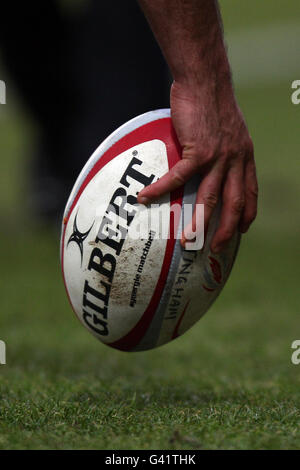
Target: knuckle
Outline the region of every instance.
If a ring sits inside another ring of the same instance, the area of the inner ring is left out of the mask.
[[[197,163],[196,159],[189,158],[185,158],[185,159],[180,161],[177,165],[175,165],[171,172],[172,181],[177,185],[175,186],[180,186],[184,185],[187,180],[191,175],[197,171]]]
[[[233,158],[235,159],[239,159],[246,160],[248,152],[247,146],[241,146],[243,147],[239,147],[235,149],[234,148],[233,154]]]
[[[215,161],[216,151],[213,147],[212,149],[208,150],[207,149],[205,153],[200,154],[200,158],[201,162],[205,164],[209,164]]]
[[[238,214],[242,212],[245,206],[245,201],[244,197],[237,197],[233,199],[232,200],[230,206],[231,206],[231,210],[235,213],[239,213]]]
[[[176,186],[180,186],[184,185],[185,181],[185,179],[181,172],[178,169],[174,168],[174,170],[172,174],[172,179]]]
[[[214,209],[217,204],[218,200],[218,198],[216,194],[212,192],[208,192],[204,194],[203,197],[204,204],[210,208],[210,209]]]
[[[248,195],[252,197],[253,199],[257,199],[258,197],[258,186],[256,185],[254,185],[249,187],[247,193],[248,191]]]
[[[230,155],[231,157],[234,153],[234,149],[229,145],[223,145],[220,150],[219,157],[220,159],[227,160]]]
[[[231,155],[226,151],[222,151],[219,155],[218,160],[219,165],[220,163],[221,168],[226,168],[228,166],[229,160],[231,157]]]
[[[223,161],[226,164],[231,166],[235,164],[236,162],[246,160],[247,152],[244,147],[241,147],[231,146],[224,149],[223,150],[219,160]]]
[[[208,169],[209,168],[213,165],[214,159],[214,157],[210,155],[202,153],[199,153],[196,160],[195,161],[196,169],[198,172],[204,169]]]
[[[233,145],[235,146],[230,146],[228,150],[228,153],[234,157],[236,156],[240,156],[244,154],[244,147],[239,145]]]
[[[200,148],[198,148],[197,157],[196,162],[197,160],[198,169],[199,169],[212,166],[212,165],[215,161],[218,154],[216,145],[212,143],[209,144],[211,145],[203,146]]]
[[[232,229],[228,228],[222,231],[221,237],[223,242],[225,242],[229,241],[232,237],[234,233],[234,231]]]

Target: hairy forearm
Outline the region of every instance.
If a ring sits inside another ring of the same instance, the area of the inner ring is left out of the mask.
[[[201,88],[209,83],[214,89],[222,82],[222,89],[227,88],[227,94],[231,87],[231,81],[230,70],[223,38],[222,24],[217,1],[213,0],[138,0],[141,6],[165,57],[175,81],[190,84]]]

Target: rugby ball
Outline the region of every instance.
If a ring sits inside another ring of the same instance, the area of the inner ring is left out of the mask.
[[[65,286],[72,308],[82,324],[103,343],[123,351],[139,351],[155,348],[180,336],[201,318],[221,291],[230,273],[239,246],[239,233],[235,235],[222,253],[217,255],[210,252],[209,244],[218,224],[220,207],[216,208],[211,220],[202,250],[184,250],[179,242],[183,226],[188,220],[183,220],[184,206],[194,204],[201,177],[197,175],[181,188],[159,200],[157,204],[147,207],[137,204],[137,194],[146,186],[156,181],[181,159],[181,149],[172,126],[169,108],[146,113],[131,120],[119,128],[102,143],[86,163],[75,184],[66,206],[63,219],[61,241],[61,265]],[[174,217],[173,209],[179,207],[179,217]]]

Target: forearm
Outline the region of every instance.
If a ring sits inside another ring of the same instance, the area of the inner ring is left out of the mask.
[[[223,89],[227,87],[227,92],[232,88],[230,70],[223,38],[222,24],[217,2],[213,0],[138,0],[141,6],[165,57],[175,81],[200,87],[209,83],[213,89],[222,83]]]

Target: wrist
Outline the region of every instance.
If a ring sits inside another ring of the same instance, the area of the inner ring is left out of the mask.
[[[172,86],[172,90],[173,94],[186,97],[187,100],[202,103],[202,106],[209,107],[212,105],[216,106],[221,110],[224,106],[229,107],[236,106],[236,102],[230,69],[229,68],[222,70],[220,68],[209,74],[203,74],[201,68],[194,70],[189,73],[181,75],[174,79]]]
[[[189,89],[197,96],[201,96],[213,92],[220,100],[225,101],[233,97],[234,95],[232,79],[230,67],[225,48],[219,47],[219,50],[200,57],[195,54],[191,55],[188,63],[184,61],[174,70],[171,69],[174,79],[174,83],[178,84],[182,87]]]

